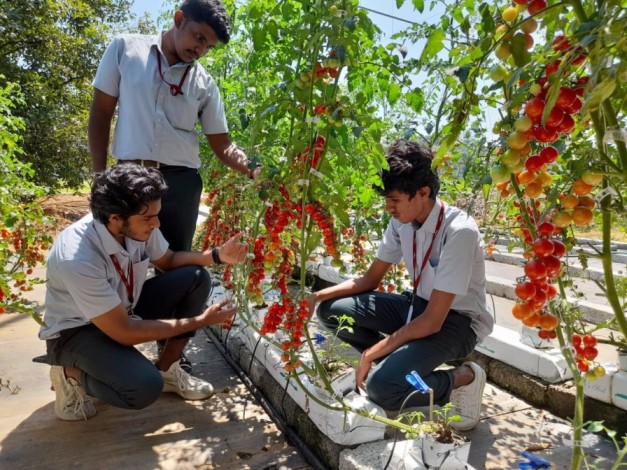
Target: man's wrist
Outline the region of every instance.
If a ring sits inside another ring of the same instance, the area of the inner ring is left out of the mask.
[[[211,254],[213,260],[213,264],[215,265],[219,265],[224,263],[223,262],[220,258],[219,253],[219,249],[220,248],[216,247],[212,249]]]

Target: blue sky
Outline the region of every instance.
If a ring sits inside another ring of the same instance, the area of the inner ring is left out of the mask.
[[[405,0],[404,4],[400,10],[396,9],[396,1],[366,0],[361,0],[360,5],[365,8],[401,18],[411,21],[417,21],[421,19],[433,19],[440,15],[437,10],[431,11],[425,11],[423,15],[413,9],[411,0]],[[374,13],[370,13],[371,18],[379,27],[384,32],[385,36],[389,36],[407,27],[408,23],[390,18]],[[160,12],[165,9],[163,6],[164,2],[160,0],[135,0],[132,7],[132,11],[140,17],[145,12],[149,12],[154,19],[158,18]],[[416,58],[421,51],[422,44],[420,44],[409,48],[409,55]]]

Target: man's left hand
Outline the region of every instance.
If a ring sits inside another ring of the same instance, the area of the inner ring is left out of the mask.
[[[368,374],[372,367],[372,360],[368,356],[369,350],[365,350],[362,354],[356,373],[356,382],[358,387],[365,390],[365,381],[368,375]]]
[[[238,233],[225,242],[223,246],[219,248],[219,256],[221,261],[228,264],[238,264],[243,262],[246,258],[248,247],[248,245],[239,241],[243,235],[242,233]]]

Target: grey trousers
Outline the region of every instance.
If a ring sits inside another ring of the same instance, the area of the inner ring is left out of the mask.
[[[433,390],[435,404],[442,405],[447,403],[453,387],[453,378],[451,370],[434,370],[447,361],[466,357],[476,346],[476,336],[470,326],[470,318],[462,315],[454,310],[450,310],[440,331],[430,336],[409,342],[379,361],[373,368],[366,382],[366,389],[369,399],[386,410],[398,411],[403,402],[410,393],[415,390],[405,379],[406,375],[415,370]],[[391,294],[379,292],[368,292],[352,297],[345,297],[322,302],[318,309],[318,316],[324,326],[337,332],[337,337],[362,352],[405,325],[410,304],[408,295],[402,294]],[[429,406],[428,394],[416,394],[407,402],[406,407]],[[428,304],[426,300],[415,297],[412,319],[422,314]],[[339,319],[343,314],[355,320],[351,331],[342,327],[338,331]]]
[[[163,380],[159,371],[154,364],[133,346],[122,345],[109,337],[94,325],[88,325],[62,331],[59,338],[47,340],[48,362],[52,365],[59,365],[78,368],[83,371],[81,381],[87,394],[117,407],[129,409],[142,409],[153,403],[161,394],[163,387]],[[146,281],[134,312],[143,319],[158,319],[185,318],[195,316],[201,312],[210,293],[212,284],[210,276],[204,268],[196,266],[186,266],[162,274]],[[194,332],[178,336],[180,338],[193,336]]]

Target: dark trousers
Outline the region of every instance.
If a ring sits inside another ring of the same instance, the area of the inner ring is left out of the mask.
[[[440,331],[427,337],[408,342],[384,358],[380,359],[371,372],[366,382],[366,389],[369,399],[386,410],[399,410],[404,400],[414,389],[405,379],[406,375],[415,370],[433,390],[435,404],[442,405],[448,402],[453,386],[453,376],[450,370],[434,370],[439,366],[450,360],[458,359],[467,356],[476,346],[476,336],[470,326],[470,319],[451,309]],[[368,292],[356,296],[334,299],[321,303],[318,310],[318,315],[323,325],[337,332],[337,337],[362,352],[405,325],[409,307],[408,296],[376,292]],[[428,395],[417,393],[407,402],[406,407],[428,406],[429,402]],[[428,303],[425,299],[415,298],[412,319],[422,314]],[[350,330],[339,325],[339,317],[345,315],[355,320]]]
[[[163,380],[156,366],[133,346],[125,346],[113,340],[94,325],[89,325],[62,331],[60,337],[47,341],[48,359],[50,364],[80,368],[83,372],[81,382],[87,394],[117,407],[132,409],[142,409],[153,403],[159,396],[163,388]],[[211,290],[211,279],[205,268],[194,266],[185,266],[162,274],[146,281],[134,312],[144,320],[157,319],[187,318],[198,315],[203,309]],[[195,332],[191,332],[178,337],[191,337]]]
[[[179,166],[161,168],[161,171],[169,188],[161,201],[162,205],[159,218],[161,224],[160,229],[169,244],[169,248],[173,251],[189,251],[192,246],[198,216],[200,199],[202,192],[202,180],[197,169],[188,168]]]

